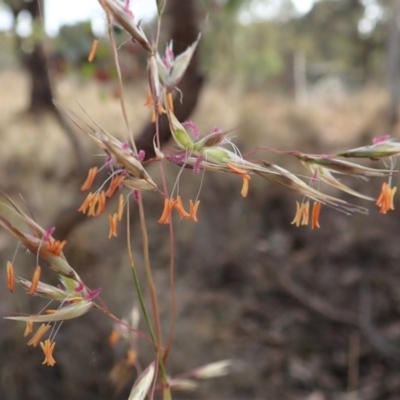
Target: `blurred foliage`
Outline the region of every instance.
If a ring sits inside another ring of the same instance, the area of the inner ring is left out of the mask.
[[[100,38],[97,44],[94,60],[89,63],[88,58],[94,42],[98,38],[93,34],[90,22],[81,22],[76,24],[62,27],[57,36],[51,40],[51,50],[50,61],[55,70],[60,73],[71,72],[77,72],[80,78],[87,80],[93,78],[100,82],[105,82],[117,79],[117,73],[114,65],[113,56],[108,41]],[[116,39],[120,44],[125,43],[120,49],[120,63],[126,79],[133,78],[139,69],[139,63],[145,64],[140,54],[136,54],[136,50],[141,50],[131,42],[126,42],[126,37],[121,30],[116,30]]]
[[[293,61],[296,53],[300,53],[305,57],[307,68],[307,78],[312,82],[330,73],[344,78],[347,84],[356,86],[364,84],[369,81],[383,81],[386,69],[386,45],[388,32],[387,21],[391,8],[387,1],[371,0],[322,0],[315,2],[309,13],[301,14],[297,11],[291,0],[280,1],[234,0],[218,2],[221,6],[219,12],[211,14],[204,45],[204,58],[206,69],[223,81],[230,84],[234,82],[249,88],[265,85],[286,89],[293,73]],[[271,4],[271,15],[261,19],[257,12],[260,6],[266,7]],[[253,9],[252,22],[249,22],[249,15]],[[247,13],[247,19],[241,18]]]
[[[76,23],[78,24],[64,26],[60,29],[59,34],[52,43],[54,50],[61,53],[69,62],[76,63],[86,60],[92,46],[92,43],[95,38],[93,34],[90,22]],[[104,57],[104,50],[101,52],[102,46],[98,50],[97,57],[102,56]]]
[[[203,57],[203,66],[211,79],[229,85],[233,84],[246,88],[266,88],[284,92],[293,90],[294,60],[299,53],[306,62],[306,76],[308,82],[313,83],[326,76],[337,76],[350,87],[357,87],[371,81],[383,82],[385,77],[387,66],[388,19],[395,3],[384,0],[315,0],[310,11],[301,15],[297,10],[293,0],[203,0],[199,3],[200,12],[205,22],[202,45]],[[98,75],[102,78],[113,76],[111,55],[106,42],[100,41],[93,66],[88,65],[87,58],[94,38],[89,21],[61,28],[58,37],[51,40],[51,48],[58,61],[63,60],[64,65],[63,70],[81,70],[83,78]],[[134,76],[140,76],[136,71],[145,65],[140,55],[136,54],[132,42],[123,46],[121,51],[129,55],[133,63]],[[20,0],[0,0],[0,4],[25,3]],[[31,40],[38,35],[38,30],[34,28]],[[126,70],[130,69],[127,55]],[[267,15],[258,11],[268,9]]]

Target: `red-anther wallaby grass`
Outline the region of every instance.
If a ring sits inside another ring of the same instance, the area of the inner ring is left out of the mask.
[[[400,353],[395,341],[398,336],[397,233],[396,187],[398,179],[397,157],[400,152],[400,143],[377,129],[368,132],[374,112],[379,120],[380,103],[368,101],[368,91],[348,98],[335,111],[317,103],[309,110],[279,98],[266,99],[257,93],[243,94],[206,85],[196,112],[185,122],[175,116],[176,103],[185,101],[179,86],[194,53],[201,45],[203,32],[180,54],[174,54],[174,44],[159,45],[165,2],[158,0],[159,22],[151,36],[144,32],[129,1],[99,0],[108,22],[108,40],[118,70],[118,50],[113,31],[115,24],[147,52],[148,80],[135,87],[125,84],[119,75],[120,97],[100,101],[95,83],[79,87],[69,77],[60,83],[56,106],[75,127],[88,164],[87,176],[77,184],[72,175],[74,157],[67,140],[51,120],[29,121],[10,117],[20,106],[18,97],[9,101],[7,113],[0,116],[2,130],[0,212],[2,259],[4,266],[2,300],[1,367],[4,380],[0,387],[0,398],[120,399],[170,398],[239,399],[321,398],[330,391],[335,399],[344,398],[350,380],[361,399],[366,386],[354,379],[354,368],[358,368],[360,376],[379,387],[384,376],[395,381]],[[72,203],[79,191],[85,194],[77,210],[86,220],[66,238],[59,237],[52,223],[62,209]],[[149,118],[154,122],[153,156],[144,153],[134,133]],[[162,117],[168,124],[172,139],[166,144],[158,136]],[[0,78],[0,85],[6,90],[12,75],[24,80],[15,72]],[[379,357],[385,357],[385,362],[378,366]],[[359,107],[369,112],[362,116]]]

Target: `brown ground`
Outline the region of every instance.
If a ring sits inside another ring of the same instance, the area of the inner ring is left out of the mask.
[[[322,210],[320,231],[290,226],[294,214],[296,195],[254,177],[248,199],[241,199],[239,179],[209,174],[204,179],[198,223],[176,223],[176,287],[179,314],[169,366],[171,374],[181,373],[210,362],[228,358],[237,360],[234,372],[226,377],[203,382],[195,393],[175,394],[176,399],[261,399],[354,400],[400,399],[400,331],[399,214],[397,210],[384,217],[370,204],[370,215],[348,217],[328,208]],[[239,126],[237,141],[246,152],[259,145],[324,152],[368,142],[371,137],[386,133],[382,110],[384,95],[375,90],[348,97],[336,105],[313,101],[302,107],[258,93],[242,95],[207,87],[193,119],[205,133],[215,125],[228,129]],[[94,312],[77,320],[64,323],[57,336],[56,367],[43,367],[41,350],[26,346],[21,323],[0,321],[0,400],[63,399],[70,400],[127,399],[127,390],[115,394],[108,378],[110,371],[122,357],[123,348],[113,349],[107,344],[112,322]],[[67,139],[49,116],[37,119],[22,116],[26,83],[20,73],[2,72],[0,76],[0,135],[0,186],[16,199],[21,192],[38,222],[49,227],[58,212],[72,201],[80,183],[74,179],[74,158]],[[122,231],[119,239],[107,240],[107,226],[105,217],[87,222],[72,233],[65,251],[70,262],[90,287],[101,287],[104,300],[115,314],[125,316],[136,302]],[[117,100],[102,96],[98,88],[69,80],[58,84],[58,99],[63,105],[77,109],[73,101],[74,96],[94,119],[119,136],[125,132]],[[170,311],[168,284],[168,228],[156,224],[163,203],[154,195],[146,195],[146,204],[152,258],[165,332],[169,329]],[[20,293],[8,294],[3,273],[0,278],[0,309],[2,317],[14,312],[36,312],[45,304]],[[138,132],[147,115],[143,108],[143,87],[128,92],[131,123]],[[0,230],[1,265],[13,257],[16,241]],[[15,262],[18,275],[30,277],[35,261],[21,250]],[[186,199],[196,196],[200,180],[185,172],[180,184]],[[132,224],[134,254],[138,268],[142,268],[138,222],[134,220]],[[382,182],[356,182],[352,185],[375,197]],[[152,352],[139,340],[138,353],[144,365],[151,360]],[[81,142],[89,158],[96,151],[82,135]],[[171,185],[178,169],[170,165],[167,169]],[[293,161],[279,159],[281,164],[293,167]],[[157,166],[148,171],[157,178]],[[54,283],[54,277],[50,272],[46,277]],[[276,162],[278,157],[265,155]],[[104,88],[105,95],[112,89]]]

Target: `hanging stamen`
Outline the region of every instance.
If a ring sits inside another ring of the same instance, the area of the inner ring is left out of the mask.
[[[97,173],[98,171],[98,167],[92,167],[94,168],[90,168],[88,172],[88,175],[85,181],[82,185],[80,189],[82,191],[84,191],[90,189],[93,184],[94,181]]]
[[[38,345],[40,340],[43,336],[50,328],[51,327],[48,323],[47,325],[43,323],[38,329],[32,338],[28,341],[27,345],[33,345],[35,348]]]
[[[376,206],[380,207],[380,213],[385,214],[390,210],[394,210],[394,196],[397,190],[397,187],[395,187],[391,188],[389,184],[385,182],[384,182],[382,186],[381,192],[376,202]]]
[[[109,232],[108,239],[110,239],[113,237],[117,237],[117,223],[118,215],[119,214],[115,213],[111,216],[111,215],[108,216],[109,220],[110,228]]]
[[[40,345],[44,353],[45,357],[44,361],[41,363],[44,365],[50,366],[54,366],[56,362],[53,356],[53,353],[55,346],[56,343],[51,341],[50,339],[46,339],[44,343],[40,341]]]
[[[123,215],[124,207],[124,198],[122,194],[120,194],[119,198],[117,214],[118,216],[118,221],[121,221]]]
[[[33,329],[33,322],[31,321],[26,321],[26,326],[23,336],[26,337],[32,333]]]
[[[14,289],[14,268],[11,262],[9,260],[7,263],[7,286],[10,292],[13,293]]]
[[[96,213],[95,211],[95,216],[99,216],[104,210],[106,205],[106,195],[104,191],[101,191],[99,195],[99,200],[97,206]]]
[[[186,219],[192,219],[194,222],[198,222],[197,216],[197,212],[200,202],[200,200],[197,200],[194,204],[192,200],[190,200],[190,207],[189,218]]]
[[[319,202],[314,202],[313,206],[312,215],[312,226],[311,224],[312,229],[319,228],[320,228],[319,222],[319,218],[321,209],[321,203]]]
[[[308,225],[309,221],[309,214],[310,202],[308,201],[305,203],[303,203],[302,218],[301,225]]]
[[[106,197],[112,197],[112,196],[121,183],[122,183],[126,176],[121,174],[119,175],[115,175],[112,180],[109,187],[105,193]]]
[[[87,211],[87,209],[90,205],[93,199],[95,198],[96,194],[91,192],[87,195],[87,197],[86,198],[78,210],[78,212],[82,212],[85,214]]]
[[[92,62],[94,58],[98,47],[99,41],[100,40],[95,39],[92,43],[91,49],[90,52],[88,56],[88,62],[90,63]]]
[[[173,198],[170,199],[166,197],[164,201],[164,206],[162,214],[158,221],[159,224],[169,224],[171,220],[171,213],[176,203],[176,200],[172,199]]]
[[[37,266],[35,270],[33,275],[31,284],[30,288],[28,292],[29,295],[33,295],[36,291],[39,281],[41,273],[41,269],[40,266]]]
[[[306,203],[302,202],[301,205],[297,200],[296,202],[296,213],[294,218],[291,223],[292,224],[296,225],[298,227],[301,225],[308,225],[309,215],[309,206],[310,204],[308,200]]]
[[[181,220],[184,218],[187,219],[190,217],[190,214],[186,212],[186,211],[183,206],[181,196],[178,196],[174,205],[174,208],[179,212]]]
[[[247,170],[240,168],[235,165],[231,163],[227,163],[228,168],[235,174],[240,175],[243,179],[243,183],[242,187],[241,192],[242,197],[247,197],[248,192],[249,188],[249,182],[251,178]]]
[[[249,187],[249,183],[251,178],[249,177],[243,176],[243,183],[242,187],[241,192],[242,197],[246,198],[248,193]]]

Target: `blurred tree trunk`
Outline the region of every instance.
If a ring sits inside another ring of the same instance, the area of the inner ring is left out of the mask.
[[[400,84],[399,80],[400,76],[399,74],[400,62],[400,36],[398,22],[400,14],[400,0],[392,0],[391,4],[389,26],[389,30],[387,50],[388,74],[388,80],[390,100],[389,104],[388,117],[389,126],[392,127],[397,123],[399,118],[398,111],[400,99]]]
[[[23,63],[30,77],[31,86],[30,95],[30,102],[28,110],[30,112],[36,112],[45,109],[54,111],[53,95],[46,56],[42,40],[39,40],[34,42],[34,47],[32,53],[23,55]],[[40,11],[43,10],[43,0],[35,0],[30,3],[31,5],[30,10],[33,25],[40,23]]]
[[[43,0],[34,0],[30,1],[20,0],[5,0],[6,4],[11,8],[14,18],[14,33],[18,58],[29,76],[30,88],[30,93],[28,106],[26,111],[31,114],[37,116],[46,111],[50,112],[54,117],[61,127],[69,140],[75,152],[79,167],[83,165],[83,161],[82,152],[75,134],[71,128],[66,122],[53,102],[54,99],[45,50],[41,34],[35,34],[41,25],[41,18],[44,18],[43,13],[44,9]],[[24,51],[23,40],[16,31],[16,26],[18,15],[23,11],[27,12],[32,16],[33,42],[33,48],[31,52]]]
[[[30,96],[28,108],[28,112],[36,113],[45,110],[49,110],[54,112],[55,108],[53,104],[53,94],[47,64],[46,56],[42,40],[35,38],[33,48],[31,52],[25,52],[22,45],[23,40],[14,29],[16,44],[16,51],[23,66],[29,75],[30,89]],[[32,25],[33,29],[40,25],[41,11],[43,11],[43,0],[34,0],[29,2],[20,0],[5,0],[10,7],[13,13],[15,26],[18,16],[23,11],[28,12],[32,18]]]

